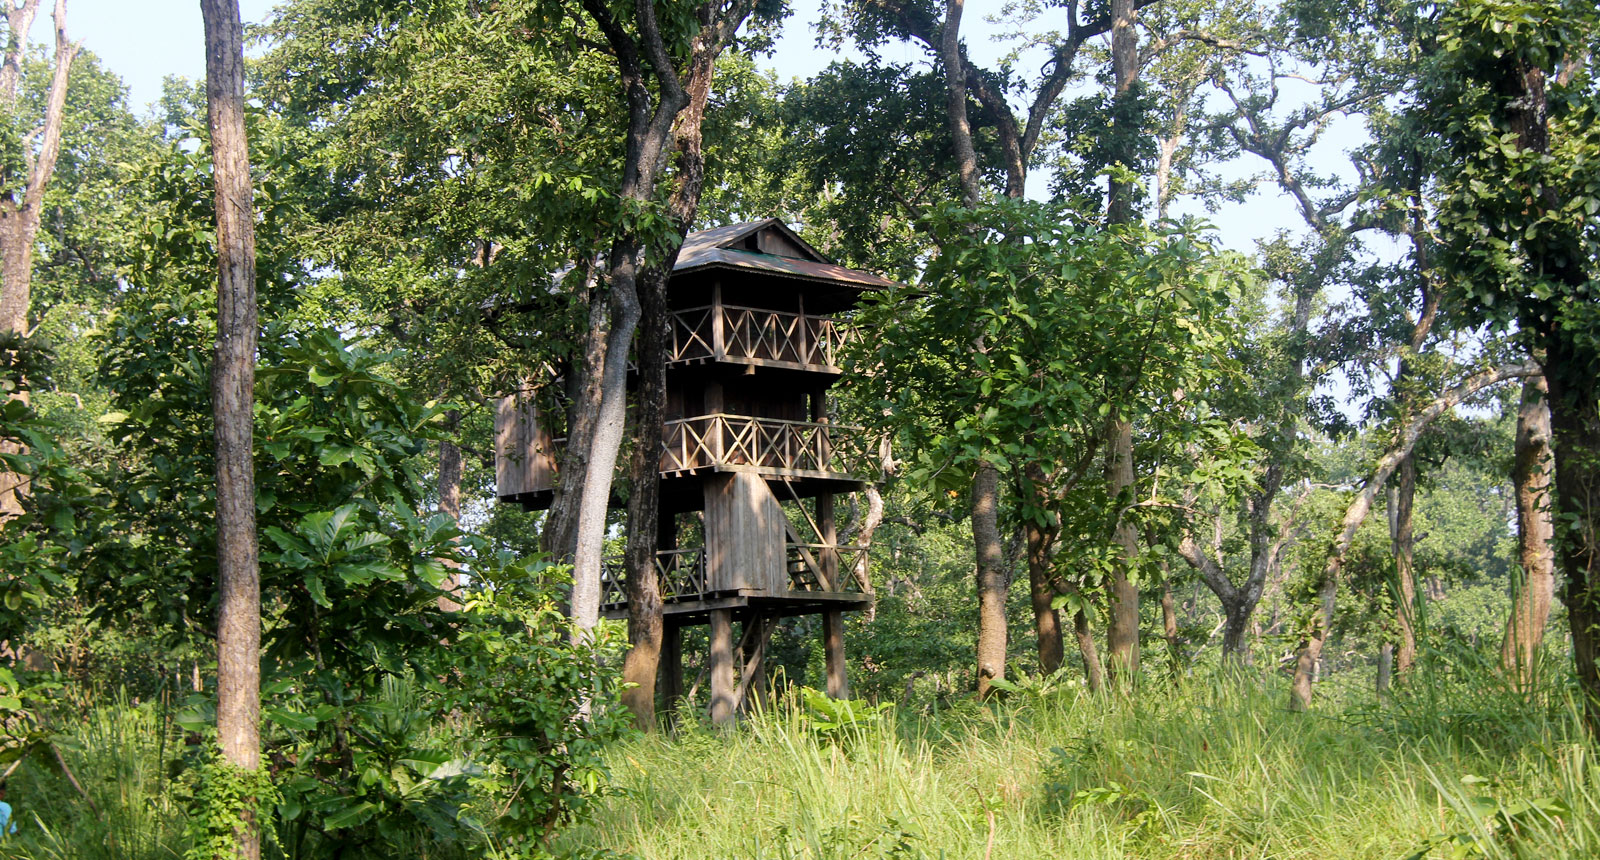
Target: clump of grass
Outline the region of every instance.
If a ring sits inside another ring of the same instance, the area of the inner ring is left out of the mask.
[[[836,739],[811,731],[802,707],[790,700],[726,733],[694,725],[674,736],[646,736],[618,746],[611,759],[618,790],[594,823],[568,833],[568,842],[646,858],[1001,858],[1043,856],[1086,858],[1388,858],[1465,856],[1558,858],[1600,856],[1600,768],[1573,711],[1554,713],[1548,696],[1463,695],[1431,732],[1417,700],[1380,704],[1349,688],[1311,714],[1287,713],[1283,685],[1271,676],[1231,675],[1121,697],[1099,698],[1072,688],[989,706],[970,705],[933,717],[887,717]],[[1415,681],[1443,686],[1401,694],[1450,703],[1452,687],[1479,689],[1489,681],[1458,672]],[[1492,725],[1493,744],[1477,744],[1462,725]]]

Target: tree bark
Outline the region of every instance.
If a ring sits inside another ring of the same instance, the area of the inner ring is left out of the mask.
[[[666,345],[668,318],[666,292],[669,269],[653,272],[644,281],[641,330],[637,354],[639,364],[633,449],[629,468],[630,487],[625,561],[627,581],[629,649],[623,661],[623,682],[634,686],[623,689],[621,702],[632,714],[636,726],[646,732],[655,730],[655,687],[664,632],[662,599],[655,560],[659,543],[660,501],[660,454],[662,443],[662,416],[666,395]]]
[[[1526,689],[1532,683],[1536,657],[1542,641],[1554,593],[1553,523],[1551,513],[1551,419],[1546,382],[1541,378],[1525,380],[1518,415],[1512,476],[1516,499],[1521,577],[1513,593],[1513,604],[1503,641],[1501,660],[1503,670],[1519,689]]]
[[[1575,347],[1553,337],[1543,366],[1548,386],[1554,460],[1555,513],[1573,523],[1558,540],[1558,551],[1566,581],[1563,595],[1568,611],[1576,673],[1585,701],[1585,713],[1591,732],[1600,735],[1600,617],[1600,404],[1592,373],[1585,378],[1584,367],[1567,351],[1578,352]]]
[[[1119,518],[1113,537],[1121,549],[1120,563],[1116,565],[1107,586],[1110,614],[1107,632],[1107,666],[1113,683],[1124,689],[1129,688],[1137,676],[1139,668],[1139,591],[1131,576],[1138,554],[1137,534],[1133,524],[1124,517]],[[1124,419],[1115,418],[1108,423],[1105,477],[1110,497],[1116,505],[1134,485],[1131,424]]]
[[[1364,487],[1346,509],[1340,531],[1330,546],[1318,589],[1318,609],[1298,646],[1289,709],[1302,712],[1310,707],[1312,697],[1313,678],[1334,619],[1336,594],[1343,562],[1358,529],[1370,511],[1376,496],[1403,459],[1409,456],[1420,436],[1434,420],[1467,398],[1493,384],[1512,378],[1525,378],[1539,374],[1538,367],[1526,364],[1500,367],[1475,374],[1438,397],[1402,427],[1396,447],[1380,458]]]
[[[1171,669],[1175,677],[1182,674],[1185,661],[1185,657],[1182,651],[1182,643],[1178,634],[1176,614],[1170,576],[1165,574],[1162,579],[1161,605],[1163,621],[1163,637],[1167,645]]]
[[[52,177],[60,149],[60,141],[70,70],[79,47],[68,39],[65,27],[65,0],[56,0],[53,12],[55,35],[54,65],[37,156],[24,144],[25,186],[0,198],[0,333],[28,334],[33,248],[41,217],[45,191]],[[0,67],[0,105],[13,112],[17,110],[22,62],[26,52],[28,31],[37,12],[38,0],[26,0],[20,7],[6,3],[7,43],[4,59]],[[24,476],[0,469],[0,521],[22,512],[21,499],[27,494]],[[0,442],[0,453],[19,453],[22,449],[12,442]],[[8,396],[27,401],[26,390]]]
[[[216,453],[219,616],[218,621],[218,741],[225,760],[237,768],[254,772],[260,765],[260,597],[253,461],[253,388],[257,330],[254,218],[244,106],[243,32],[237,0],[201,0],[206,40],[207,89],[219,260],[217,333],[212,378]],[[249,815],[237,835],[236,856],[253,860],[260,856],[259,824]]]
[[[459,428],[460,418],[459,410],[450,410],[446,416],[446,428],[453,436],[440,442],[437,483],[439,512],[449,517],[453,524],[459,526],[461,517],[461,486],[463,466],[462,451],[452,438]],[[437,603],[440,610],[446,612],[457,612],[463,607],[456,599],[462,584],[459,564],[453,557],[442,561],[451,571],[446,589],[450,593],[438,596]]]
[[[1394,663],[1395,674],[1403,678],[1413,666],[1417,652],[1416,623],[1416,594],[1414,564],[1415,538],[1413,524],[1414,503],[1417,485],[1416,457],[1408,454],[1400,463],[1397,470],[1392,548],[1395,563],[1397,592],[1396,619],[1399,641],[1396,648]]]
[[[1050,550],[1055,538],[1055,530],[1043,528],[1031,520],[1024,524],[1027,547],[1031,604],[1035,622],[1039,671],[1044,674],[1053,673],[1061,667],[1064,657],[1064,648],[1059,611],[1051,605],[1056,595],[1050,563]]]
[[[995,679],[1004,679],[1007,644],[1007,626],[1005,606],[1009,583],[1004,566],[1004,554],[998,519],[999,491],[999,470],[991,463],[984,461],[978,465],[972,488],[972,524],[976,561],[976,586],[978,605],[977,670],[978,693],[981,699],[989,696],[993,688],[990,682]]]

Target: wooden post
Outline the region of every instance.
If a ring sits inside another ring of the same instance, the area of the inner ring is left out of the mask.
[[[710,695],[709,714],[713,725],[726,725],[731,723],[734,713],[732,611],[728,609],[717,609],[710,612]]]
[[[845,659],[842,612],[836,610],[823,613],[823,631],[825,650],[825,662],[827,685],[827,694],[833,699],[845,699],[849,698]]]
[[[819,553],[825,589],[829,591],[843,591],[843,586],[840,580],[840,571],[839,556],[837,549],[837,527],[834,507],[834,494],[825,493],[817,496],[815,502],[816,519],[823,547]]]
[[[727,354],[724,326],[724,313],[722,295],[722,288],[720,280],[715,280],[713,284],[712,295],[712,342],[714,358],[718,361],[726,360]]]
[[[683,692],[682,627],[675,624],[666,624],[664,630],[661,657],[661,678],[662,712],[672,719]]]

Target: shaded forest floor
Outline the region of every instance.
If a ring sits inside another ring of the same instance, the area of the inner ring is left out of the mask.
[[[672,736],[639,738],[614,751],[616,792],[594,823],[567,834],[573,845],[598,846],[644,858],[1029,858],[1291,858],[1600,857],[1600,767],[1565,694],[1552,690],[1529,701],[1486,679],[1439,671],[1418,679],[1381,707],[1367,691],[1325,683],[1316,713],[1286,713],[1287,691],[1272,677],[1214,679],[1107,700],[1072,689],[1017,694],[997,706],[965,705],[932,715],[894,716],[834,733],[817,731],[817,715],[794,701],[750,719],[729,735],[696,725]]]

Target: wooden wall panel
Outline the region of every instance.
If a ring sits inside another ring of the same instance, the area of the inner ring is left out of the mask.
[[[709,587],[713,590],[744,588],[780,593],[789,590],[785,569],[786,541],[782,508],[761,476],[749,473],[723,473],[708,476],[705,482],[705,533]]]
[[[556,464],[554,443],[548,431],[540,426],[534,401],[530,394],[523,392],[501,397],[497,404],[495,420],[495,461],[497,496],[506,497],[553,488]]]

